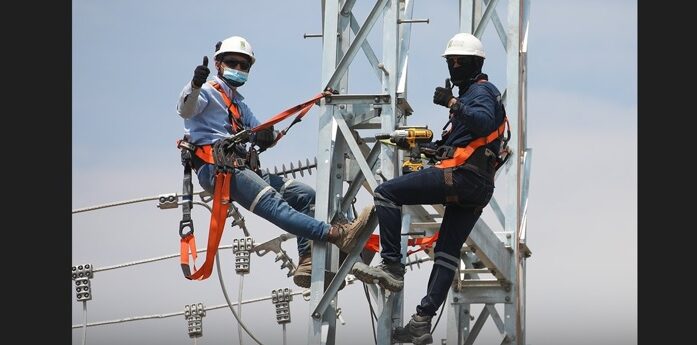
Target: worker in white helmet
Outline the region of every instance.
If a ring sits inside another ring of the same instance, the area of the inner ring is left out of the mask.
[[[210,71],[207,65],[207,57],[203,57],[203,63],[195,68],[192,80],[186,84],[180,95],[177,107],[178,115],[184,119],[185,139],[196,148],[192,163],[202,189],[214,194],[216,179],[216,167],[212,154],[206,155],[216,141],[227,138],[245,129],[254,128],[261,124],[246,104],[238,89],[244,85],[256,60],[251,44],[242,37],[232,36],[216,44],[214,65],[217,72],[212,80],[207,81]],[[250,157],[247,145],[238,144],[234,151],[245,164],[234,169],[230,185],[230,198],[246,209],[278,226],[282,229],[297,236],[299,263],[294,273],[294,283],[304,288],[310,288],[311,266],[310,240],[328,241],[337,245],[342,252],[347,253],[353,247],[361,231],[368,230],[365,226],[368,218],[374,211],[374,207],[366,207],[353,222],[337,221],[331,224],[317,220],[314,215],[315,191],[309,186],[299,181],[255,169],[254,157]],[[273,146],[277,135],[272,127],[252,134],[250,143],[264,149]],[[325,274],[325,286],[333,280],[333,273]]]
[[[421,146],[421,151],[430,157],[435,165],[385,181],[375,189],[374,198],[379,223],[382,264],[375,266],[369,266],[360,261],[355,264],[352,271],[356,278],[367,283],[377,282],[383,288],[395,292],[403,290],[405,272],[401,250],[401,222],[403,205],[421,205],[444,204],[445,210],[434,251],[434,262],[427,286],[427,291],[407,325],[393,330],[393,341],[399,343],[432,344],[431,320],[445,299],[459,265],[460,249],[493,195],[495,170],[502,162],[499,157],[499,149],[509,139],[502,136],[507,123],[500,93],[482,72],[485,55],[483,46],[479,39],[468,33],[458,33],[450,39],[443,54],[450,76],[443,87],[437,87],[433,96],[433,102],[449,109],[448,117],[441,140]],[[449,80],[459,88],[457,97],[453,96]]]

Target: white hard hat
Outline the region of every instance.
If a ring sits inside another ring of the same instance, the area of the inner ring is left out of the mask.
[[[242,37],[238,36],[233,36],[223,40],[214,55],[217,58],[219,54],[228,53],[240,53],[248,56],[251,60],[251,64],[253,65],[255,61],[254,53],[253,52],[252,47],[247,40]]]
[[[480,40],[475,36],[469,33],[458,33],[449,40],[446,48],[442,56],[455,55],[472,55],[479,56],[485,59],[485,54],[483,46]]]

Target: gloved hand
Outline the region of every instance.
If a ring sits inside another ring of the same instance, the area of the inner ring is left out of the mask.
[[[199,65],[195,68],[194,75],[192,79],[192,85],[197,88],[199,88],[205,83],[210,72],[209,68],[207,67],[208,61],[207,56],[204,56],[202,65]]]
[[[271,146],[274,142],[276,136],[274,130],[274,126],[269,127],[264,129],[256,133],[255,144],[261,149],[265,149]]]
[[[431,159],[435,158],[437,145],[436,144],[432,142],[433,143],[420,143],[418,144],[420,153],[424,154],[427,158]]]
[[[454,98],[452,92],[452,88],[450,84],[450,80],[447,78],[445,83],[446,87],[436,87],[433,98],[433,103],[447,107],[450,99]]]

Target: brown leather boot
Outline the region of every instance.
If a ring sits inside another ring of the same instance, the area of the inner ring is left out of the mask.
[[[303,288],[311,288],[311,272],[312,264],[311,255],[307,255],[299,258],[298,266],[293,274],[293,280],[296,285]],[[336,273],[325,270],[324,285],[325,283],[324,290],[326,290],[334,277]],[[341,265],[345,259],[346,255],[340,252],[340,261],[339,265]],[[342,290],[345,286],[346,283],[345,280],[340,284],[339,290]]]
[[[361,212],[351,223],[345,223],[338,221],[332,223],[329,233],[327,236],[327,241],[336,245],[340,250],[342,252],[348,253],[356,244],[357,239],[363,232],[368,230],[366,226],[369,218],[375,211],[375,206],[366,206]]]

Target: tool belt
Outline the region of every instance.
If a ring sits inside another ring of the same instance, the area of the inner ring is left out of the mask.
[[[206,145],[196,146],[187,142],[182,140],[179,144],[181,148],[186,148],[182,150],[182,155],[188,155],[193,169],[197,171],[205,164],[211,164],[215,165],[217,169],[229,169],[233,168],[244,169],[250,169],[261,176],[261,168],[258,151],[253,147],[247,150],[241,145],[234,146],[233,151],[227,152],[224,148],[219,147],[216,153],[215,145]],[[181,161],[184,162],[184,157]],[[216,143],[222,142],[220,140]]]

